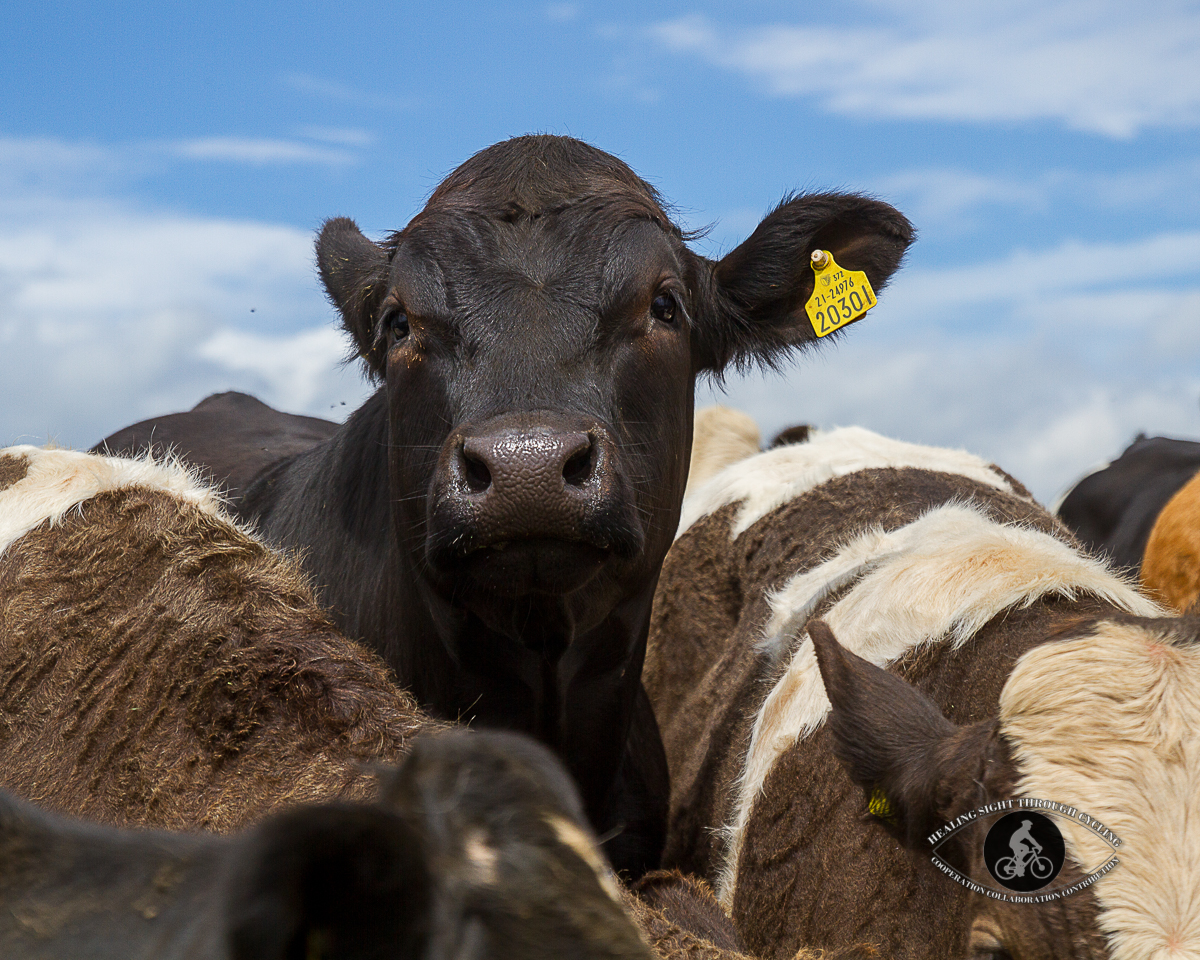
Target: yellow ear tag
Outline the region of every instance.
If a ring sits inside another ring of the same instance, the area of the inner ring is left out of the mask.
[[[896,811],[881,789],[876,785],[872,790],[868,802],[868,809],[871,814],[894,826],[897,822]]]
[[[811,263],[815,276],[813,292],[804,307],[817,337],[823,337],[859,318],[876,305],[876,298],[864,271],[846,270],[838,265],[829,251],[815,250],[811,256]]]

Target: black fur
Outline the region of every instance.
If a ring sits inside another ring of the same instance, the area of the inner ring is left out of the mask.
[[[1167,503],[1200,469],[1200,442],[1159,437],[1147,438],[1140,435],[1118,458],[1105,468],[1083,478],[1067,493],[1057,511],[1059,517],[1080,539],[1086,547],[1135,577],[1139,572],[1147,543],[1158,516]]]

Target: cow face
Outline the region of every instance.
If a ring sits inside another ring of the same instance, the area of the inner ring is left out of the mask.
[[[1193,852],[1200,849],[1200,760],[1193,733],[1200,716],[1200,621],[1192,618],[1157,620],[1123,617],[1069,624],[1056,638],[1025,653],[1005,684],[998,717],[960,728],[953,725],[917,689],[840,647],[824,622],[808,624],[832,708],[829,719],[835,750],[852,778],[870,795],[887,797],[889,823],[877,820],[919,857],[929,856],[932,831],[961,815],[993,802],[1020,796],[1059,801],[1099,819],[1123,841],[1118,849],[1070,820],[1061,818],[1068,856],[1054,888],[1068,888],[1116,854],[1121,863],[1083,891],[1042,904],[1007,903],[976,894],[965,894],[962,914],[945,920],[959,926],[958,954],[973,960],[1130,960],[1139,956],[1200,956],[1200,870]],[[983,825],[958,831],[939,854],[970,878],[986,878]]]
[[[602,620],[620,599],[650,589],[676,528],[689,460],[694,382],[697,374],[755,360],[769,361],[815,337],[802,308],[813,286],[808,254],[818,247],[831,249],[843,266],[866,270],[877,289],[886,282],[913,236],[908,222],[890,206],[861,197],[836,195],[794,198],[769,215],[747,241],[717,263],[693,254],[652,188],[614,157],[572,139],[540,136],[514,139],[482,151],[449,176],[414,221],[380,245],[367,240],[349,219],[330,220],[317,243],[322,278],[372,375],[385,384],[390,412],[390,481],[397,535],[431,593],[471,609],[490,629],[515,637],[525,623],[552,624],[555,643]]]

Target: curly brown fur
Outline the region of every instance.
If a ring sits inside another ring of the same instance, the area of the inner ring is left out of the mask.
[[[15,456],[8,453],[0,457],[0,491],[8,488],[25,477],[28,469],[28,459],[23,456]]]
[[[20,539],[0,560],[0,785],[49,808],[112,823],[231,830],[280,805],[305,801],[367,798],[375,783],[364,763],[400,759],[414,734],[432,724],[410,695],[395,686],[380,659],[342,636],[315,603],[311,590],[295,565],[222,520],[155,490],[127,489],[96,496],[55,526],[44,525]]]

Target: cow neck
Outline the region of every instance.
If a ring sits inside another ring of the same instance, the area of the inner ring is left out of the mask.
[[[490,628],[472,613],[452,608],[448,600],[431,589],[404,551],[399,551],[400,578],[413,591],[412,622],[406,621],[405,647],[398,674],[404,677],[420,702],[438,716],[483,727],[514,729],[534,736],[557,752],[579,785],[588,816],[600,831],[614,825],[614,790],[626,755],[646,644],[654,580],[639,595],[622,600],[600,623],[585,632],[543,637],[539,649]],[[561,619],[531,608],[529,618]],[[560,623],[561,630],[570,630],[569,623]]]
[[[333,437],[296,458],[281,462],[260,475],[242,505],[274,542],[301,553],[324,604],[344,632],[376,649],[394,670],[398,682],[436,715],[450,720],[518,730],[536,736],[559,753],[578,782],[589,817],[602,830],[614,825],[615,788],[626,752],[638,691],[656,575],[636,595],[622,597],[597,624],[579,632],[567,614],[532,608],[526,612],[547,629],[531,646],[498,632],[433,588],[423,569],[421,545],[405,530],[389,484],[387,400],[381,390],[349,418]]]

